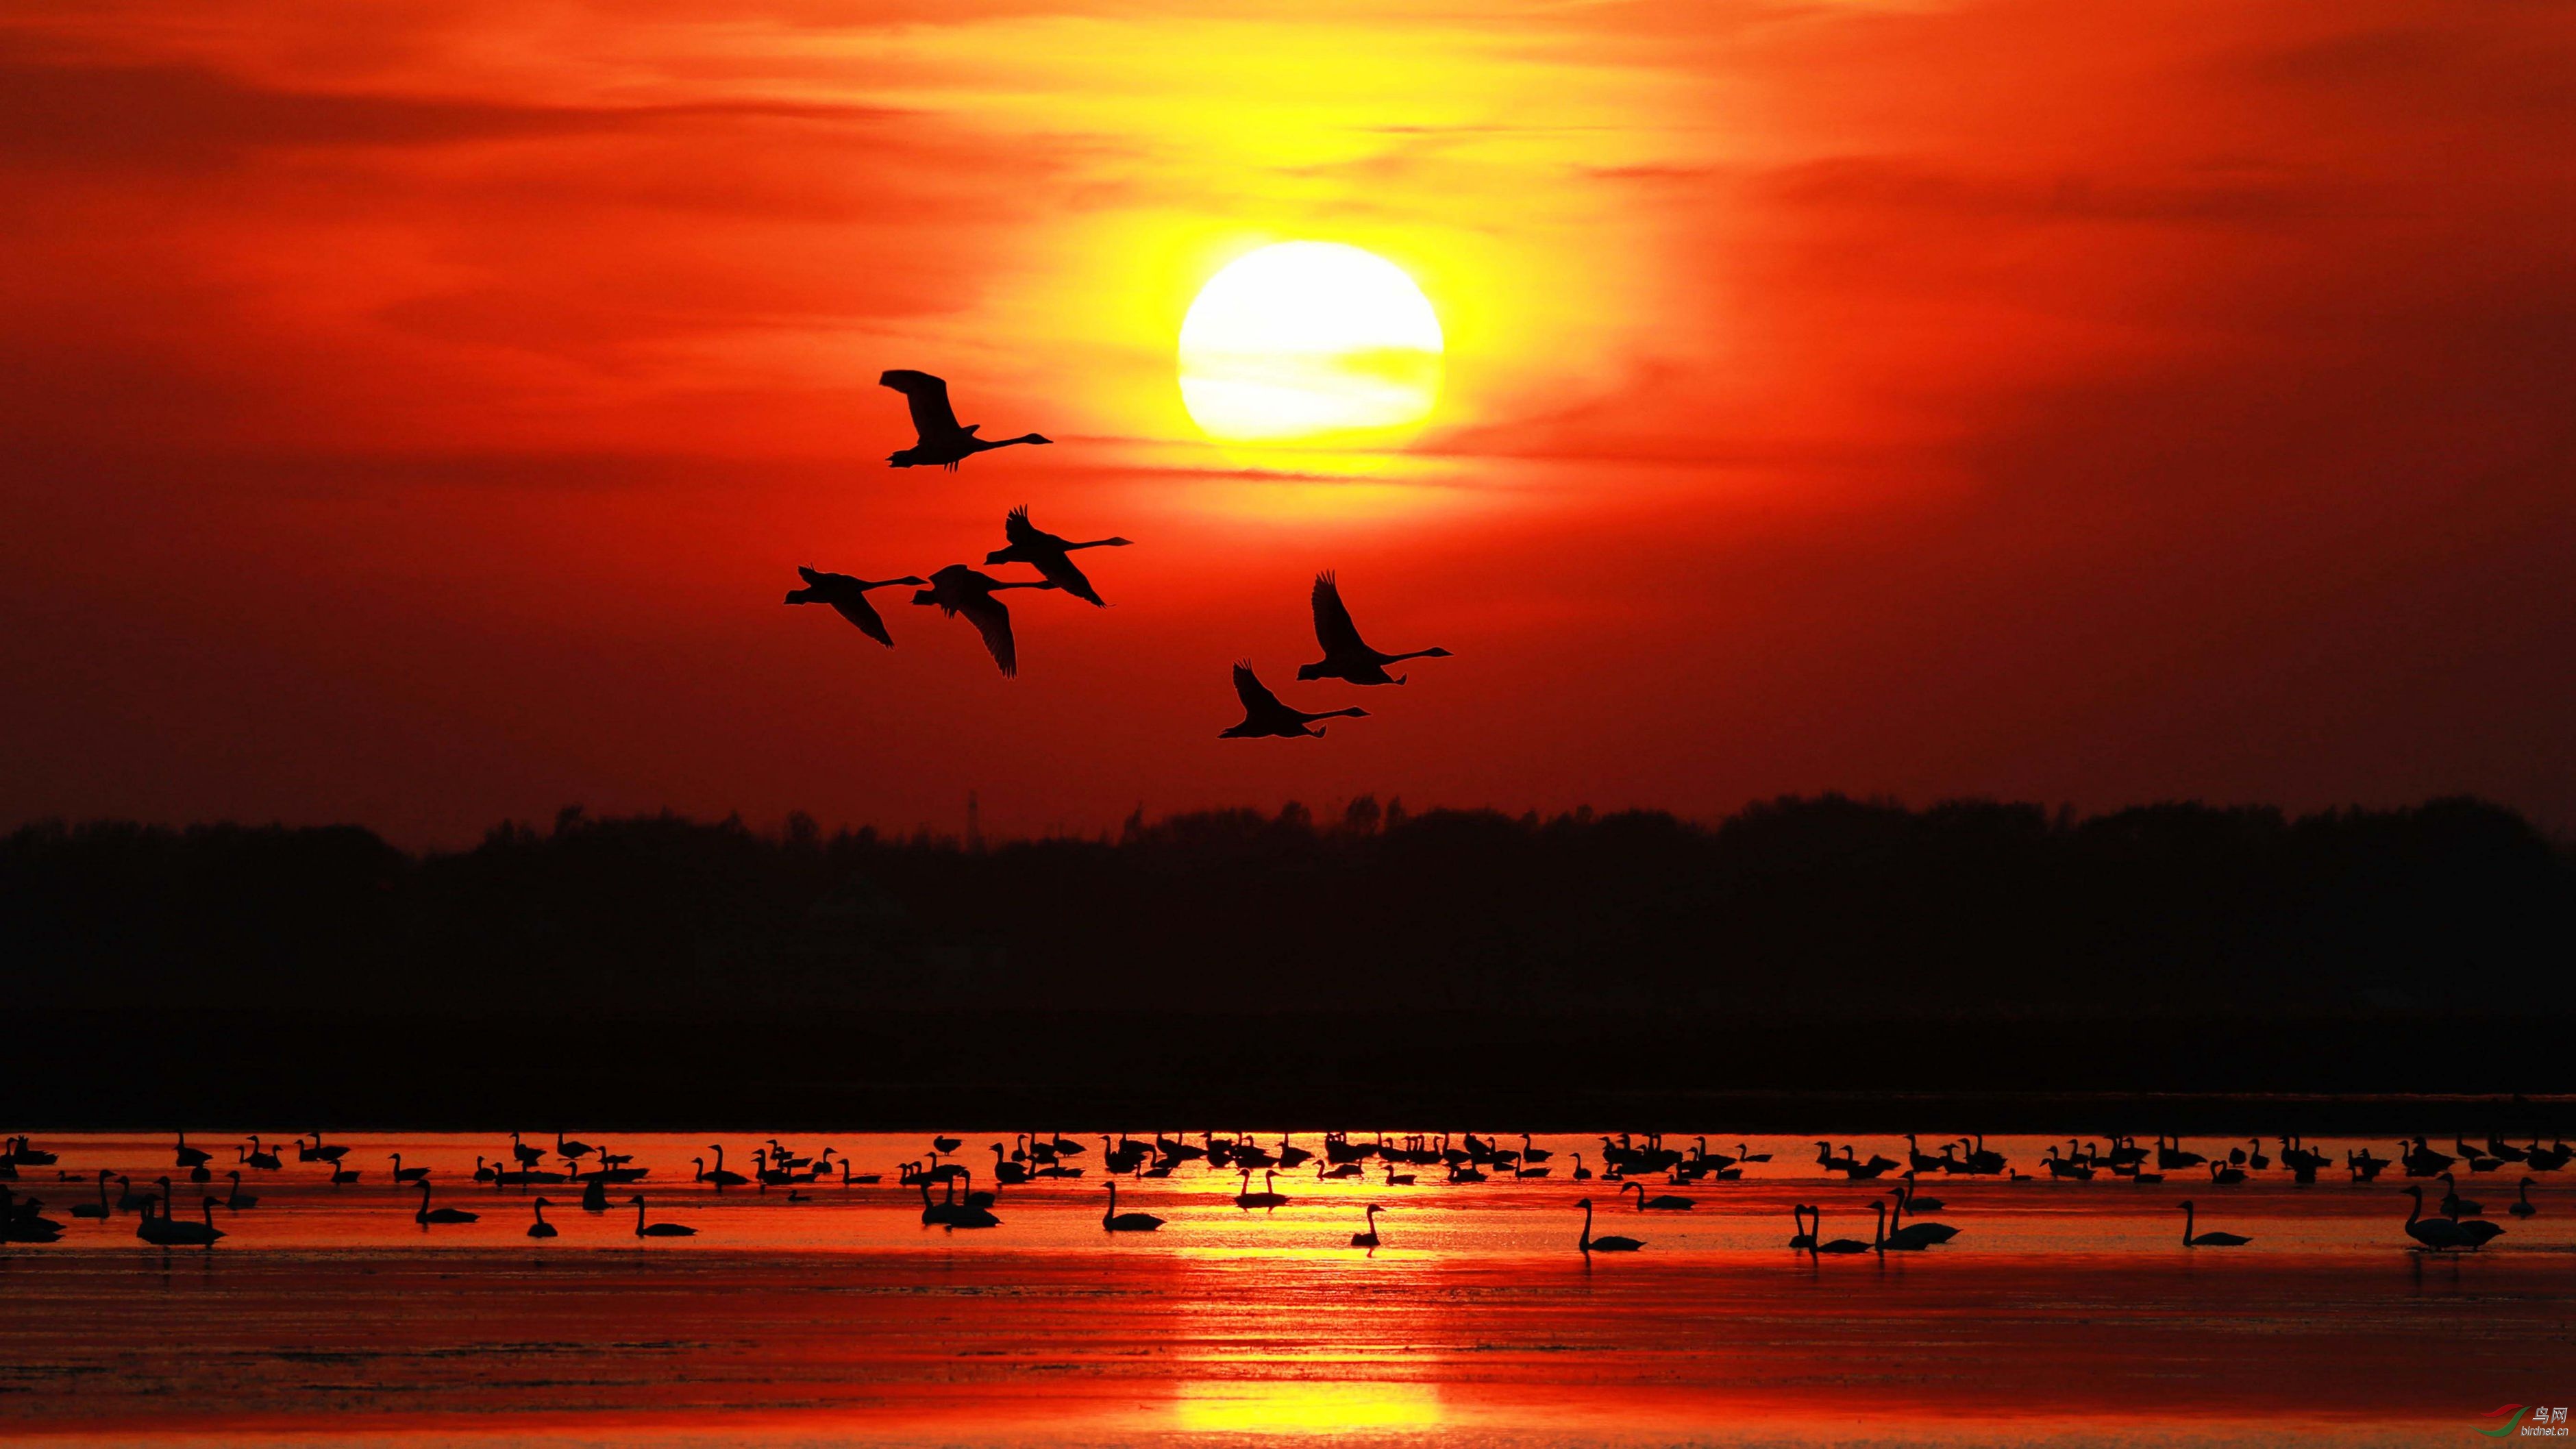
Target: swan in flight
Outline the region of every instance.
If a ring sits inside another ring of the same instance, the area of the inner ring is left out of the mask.
[[[1368,711],[1355,707],[1319,712],[1303,712],[1284,705],[1256,676],[1249,663],[1239,662],[1233,667],[1233,684],[1246,713],[1243,722],[1220,732],[1220,738],[1321,737],[1327,732],[1322,728],[1312,727],[1314,721],[1335,717],[1366,717]]]
[[[980,452],[1020,444],[1047,445],[1051,440],[1035,432],[991,442],[975,436],[981,424],[959,426],[943,378],[907,368],[882,372],[879,384],[905,395],[916,434],[915,446],[890,454],[888,461],[891,467],[939,466],[953,471],[962,460]]]
[[[915,593],[912,603],[919,606],[937,605],[948,618],[963,615],[977,630],[1005,678],[1017,676],[1016,649],[1008,609],[992,595],[1007,588],[1052,590],[1059,586],[1052,581],[1004,582],[962,564],[953,564],[935,571],[928,586]]]
[[[1332,677],[1360,685],[1404,684],[1404,677],[1387,675],[1385,665],[1414,658],[1451,657],[1451,651],[1438,647],[1388,655],[1373,649],[1364,642],[1340,596],[1335,573],[1327,571],[1317,574],[1310,595],[1316,637],[1326,656],[1320,661],[1298,667],[1297,676],[1302,682]]]
[[[883,619],[865,597],[868,590],[896,585],[922,586],[926,581],[914,575],[872,582],[847,575],[820,571],[800,565],[797,571],[808,587],[787,592],[784,603],[791,605],[824,603],[869,637],[889,648],[894,645]]]
[[[1094,548],[1131,546],[1131,541],[1122,537],[1076,542],[1042,531],[1031,522],[1026,505],[1011,510],[1005,521],[1006,548],[989,552],[985,561],[988,566],[1016,562],[1035,566],[1042,576],[1069,594],[1098,606],[1107,606],[1081,570],[1068,557],[1071,551]]]

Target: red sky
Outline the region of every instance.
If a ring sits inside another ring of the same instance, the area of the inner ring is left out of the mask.
[[[360,820],[409,843],[464,841],[495,818],[660,808],[958,829],[970,787],[994,830],[1096,829],[1129,811],[1399,794],[1412,803],[1727,809],[1780,791],[2006,795],[2098,807],[2185,796],[2317,806],[2472,790],[2576,827],[2576,269],[2576,10],[2526,3],[1327,6],[1122,3],[132,4],[23,0],[0,28],[0,816]],[[1447,391],[1411,450],[1358,471],[1210,447],[1179,406],[1171,350],[1181,311],[1216,266],[1262,240],[1365,245],[1416,276],[1448,329]],[[880,593],[900,648],[778,602],[799,562],[881,577],[982,558],[1017,502],[1061,534],[1135,538],[1091,570],[1114,609],[1018,594],[1023,676],[999,679],[964,626]],[[1329,565],[1380,647],[1451,647],[1402,690],[1299,685],[1308,576]],[[882,466],[909,437],[886,366],[941,372],[987,431],[1055,436],[945,474]],[[1219,742],[1238,656],[1307,708],[1367,704],[1323,741]]]

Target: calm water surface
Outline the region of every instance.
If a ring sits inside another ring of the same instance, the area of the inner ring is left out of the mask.
[[[2162,1184],[1927,1178],[1958,1238],[1929,1252],[1816,1259],[1787,1249],[1792,1202],[1822,1203],[1827,1236],[1867,1240],[1888,1185],[1820,1176],[1811,1140],[1758,1138],[1744,1181],[1649,1187],[1694,1199],[1691,1211],[1639,1213],[1611,1182],[1568,1180],[1575,1152],[1599,1169],[1595,1138],[1542,1138],[1552,1176],[1452,1186],[1424,1167],[1416,1187],[1282,1172],[1276,1211],[1237,1208],[1238,1177],[1191,1164],[1167,1180],[1122,1180],[1118,1206],[1169,1219],[1155,1235],[1104,1235],[1099,1142],[1075,1161],[1085,1176],[1002,1188],[997,1229],[923,1227],[920,1198],[893,1170],[928,1150],[920,1136],[803,1135],[793,1148],[839,1147],[882,1185],[716,1190],[691,1178],[716,1141],[739,1172],[767,1135],[613,1136],[650,1174],[598,1215],[579,1209],[579,1185],[498,1188],[471,1180],[476,1157],[507,1156],[507,1135],[335,1136],[362,1180],[333,1188],[317,1162],[243,1172],[257,1207],[213,1214],[228,1236],[211,1252],[140,1244],[131,1214],[71,1221],[100,1169],[178,1178],[168,1138],[37,1134],[61,1159],[10,1184],[70,1224],[61,1243],[0,1248],[0,1434],[49,1442],[723,1445],[1216,1442],[2067,1444],[2471,1443],[2496,1405],[2576,1403],[2576,1199],[2573,1173],[2538,1174],[2537,1218],[2509,1217],[2519,1167],[2462,1180],[2508,1233],[2480,1254],[2412,1252],[2395,1168],[2376,1185],[2295,1185],[2276,1166],[2235,1187],[2178,1171]],[[422,1228],[416,1190],[389,1181],[393,1151],[478,1222]],[[1601,1207],[1595,1231],[1645,1238],[1644,1252],[1586,1259],[1574,1249],[1586,1193]],[[2200,1226],[2251,1234],[2246,1248],[2184,1250],[2178,1201],[2200,1203]],[[229,1190],[233,1133],[191,1134],[223,1161],[210,1188],[178,1183],[182,1204]],[[695,1238],[642,1240],[626,1198],[636,1192]],[[2042,1140],[1989,1138],[2020,1170],[2037,1172]],[[1347,1247],[1369,1202],[1383,1205],[1376,1253]],[[1859,1138],[1860,1155],[1905,1156],[1901,1139]],[[539,1195],[560,1237],[525,1237]]]

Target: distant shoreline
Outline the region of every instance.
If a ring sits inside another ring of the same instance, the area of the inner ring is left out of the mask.
[[[2387,1017],[2218,1024],[2141,1018],[1995,1022],[1882,1019],[1838,1023],[1837,1041],[1694,1018],[1048,1013],[814,1013],[717,1019],[159,1012],[13,1012],[0,1095],[12,1117],[0,1130],[375,1130],[941,1130],[976,1122],[1072,1133],[1229,1130],[1870,1133],[1936,1132],[2431,1135],[2576,1131],[2576,1071],[2472,1043],[2564,1040],[2575,1023],[2545,1018]],[[2101,1048],[2080,1058],[1999,1057],[2000,1043],[2091,1039]],[[2117,1042],[2169,1034],[2192,1049],[2160,1055],[2114,1050]],[[2405,1050],[2426,1039],[2456,1045],[2438,1052]],[[2440,1076],[2474,1090],[2426,1090]],[[2054,1083],[2015,1086],[2015,1072]]]

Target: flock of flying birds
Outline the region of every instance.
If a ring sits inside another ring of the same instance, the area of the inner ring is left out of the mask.
[[[1012,510],[1004,524],[1005,547],[987,553],[986,565],[1023,564],[1036,570],[1037,579],[1000,579],[965,563],[950,564],[929,575],[872,580],[799,566],[805,587],[786,593],[786,604],[826,604],[866,635],[889,648],[894,643],[885,621],[865,596],[872,590],[897,585],[914,585],[913,604],[938,607],[946,617],[962,617],[975,627],[1004,677],[1016,677],[1018,660],[1009,608],[995,595],[1009,589],[1058,590],[1102,608],[1106,602],[1070,555],[1081,550],[1131,545],[1123,536],[1077,542],[1039,529],[1025,506]],[[943,379],[911,369],[884,371],[879,383],[905,395],[916,434],[915,445],[889,455],[891,467],[939,466],[951,470],[976,453],[1014,445],[1047,445],[1052,440],[1033,432],[1011,439],[987,440],[976,436],[981,424],[959,425]],[[1406,677],[1389,674],[1386,666],[1415,658],[1450,657],[1450,650],[1434,647],[1400,653],[1383,653],[1364,642],[1340,595],[1334,573],[1319,573],[1309,596],[1315,631],[1324,658],[1298,668],[1298,680],[1338,679],[1357,685],[1403,684]],[[1236,662],[1231,676],[1246,717],[1220,733],[1221,738],[1322,737],[1321,719],[1367,716],[1358,706],[1312,712],[1289,707],[1261,682],[1248,662]]]

